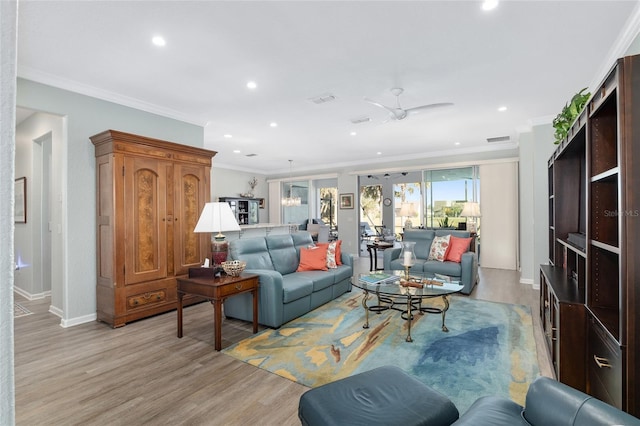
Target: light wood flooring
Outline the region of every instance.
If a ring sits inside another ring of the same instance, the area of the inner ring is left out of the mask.
[[[15,300],[35,313],[15,320],[16,425],[25,425],[300,425],[297,415],[298,398],[306,391],[306,387],[231,358],[213,349],[213,307],[207,302],[185,309],[183,339],[176,338],[176,312],[172,312],[135,322],[118,329],[112,329],[103,323],[95,322],[68,328],[61,328],[59,318],[48,312],[49,299],[29,301],[16,294]],[[541,373],[552,377],[552,370],[540,330],[538,292],[518,282],[518,274],[514,271],[480,269],[480,283],[470,297],[485,300],[531,305]],[[223,348],[251,335],[251,323],[224,319],[223,324]],[[368,271],[369,258],[356,259],[356,270]]]

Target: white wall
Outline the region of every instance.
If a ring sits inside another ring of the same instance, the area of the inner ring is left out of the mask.
[[[339,237],[342,241],[342,251],[353,254],[355,257],[359,256],[359,207],[359,194],[358,177],[345,172],[338,174],[338,198],[341,194],[350,193],[354,194],[354,203],[355,205],[353,209],[341,209],[338,205],[337,216],[337,220],[339,233]]]
[[[202,147],[204,135],[202,127],[56,88],[22,79],[17,79],[17,106],[66,117],[66,129],[62,149],[63,163],[61,173],[61,195],[62,205],[68,207],[63,211],[62,224],[62,235],[65,258],[62,265],[65,278],[63,308],[61,325],[67,326],[94,320],[96,316],[96,287],[95,158],[95,152],[89,137],[108,129],[118,130],[188,145]]]
[[[514,270],[517,268],[518,252],[518,161],[510,161],[491,164],[484,164],[479,166],[480,182],[480,204],[481,212],[480,247],[480,263],[482,267]]]
[[[520,142],[521,192],[521,209],[520,213],[521,227],[521,276],[520,281],[524,283],[532,283],[534,288],[539,288],[539,265],[548,263],[548,170],[547,163],[549,158],[557,146],[554,142],[552,125],[548,123],[533,126],[531,132],[522,134]]]
[[[548,264],[548,229],[549,225],[548,218],[548,159],[558,146],[554,144],[553,129],[551,124],[534,126],[532,130],[533,136],[533,179],[534,201],[533,211],[534,215],[534,278],[534,288],[539,288],[539,266],[542,264]]]
[[[15,113],[17,38],[17,0],[2,0],[0,4],[0,158],[0,227],[1,240],[0,245],[0,425],[15,425],[15,386],[14,363],[14,329],[13,306],[14,257],[13,253],[14,225],[13,209],[14,205],[14,195]]]
[[[533,174],[534,144],[533,136],[532,132],[527,132],[520,135],[519,141],[520,151],[519,174],[519,213],[520,217],[519,224],[520,260],[520,282],[526,284],[533,284],[533,278],[538,269],[534,267],[534,229],[533,225],[534,221],[534,178]]]

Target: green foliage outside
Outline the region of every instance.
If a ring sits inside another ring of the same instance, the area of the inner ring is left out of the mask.
[[[320,218],[333,229],[335,229],[337,224],[337,188],[320,188]]]
[[[373,230],[373,226],[378,225],[382,223],[381,213],[382,193],[382,185],[371,185],[369,186],[362,186],[360,195],[361,217],[361,221],[367,221]]]

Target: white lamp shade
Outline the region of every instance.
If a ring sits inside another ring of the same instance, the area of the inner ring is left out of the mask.
[[[213,232],[232,231],[238,231],[241,229],[232,212],[229,204],[225,202],[211,202],[205,204],[203,210],[194,230],[195,233]]]
[[[399,216],[404,217],[408,217],[416,215],[417,211],[414,203],[406,202],[402,204],[399,212]]]
[[[466,202],[464,204],[462,212],[460,214],[461,217],[480,217],[481,215],[479,205],[477,202]]]

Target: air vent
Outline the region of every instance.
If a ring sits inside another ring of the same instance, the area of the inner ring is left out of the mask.
[[[258,155],[254,153],[253,153],[251,154],[247,154],[246,157],[253,157]]]
[[[499,137],[487,138],[487,142],[491,143],[500,142],[507,142],[510,140],[510,136],[501,136],[503,137]]]
[[[349,121],[354,124],[359,124],[372,121],[371,120],[371,118],[366,116],[363,116],[359,117],[353,118]]]
[[[336,96],[332,94],[328,93],[313,97],[308,99],[315,104],[322,104],[328,102],[334,101],[336,98]]]

